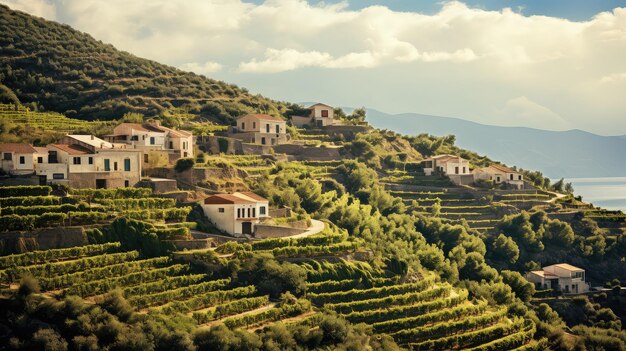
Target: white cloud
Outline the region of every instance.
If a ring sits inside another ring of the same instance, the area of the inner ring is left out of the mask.
[[[395,12],[383,6],[371,6],[358,11],[350,10],[345,2],[337,4],[300,0],[267,0],[260,4],[233,0],[0,0],[14,7],[49,18],[57,18],[123,50],[158,61],[236,83],[281,100],[302,101],[321,100],[341,105],[368,106],[390,112],[419,112],[470,118],[483,123],[502,123],[504,110],[526,117],[540,112],[530,104],[510,97],[527,97],[530,102],[541,100],[541,106],[562,118],[547,118],[550,114],[543,111],[546,122],[554,129],[562,128],[562,119],[571,127],[606,133],[626,133],[626,100],[614,84],[621,84],[626,67],[626,8],[617,8],[581,22],[546,16],[528,16],[510,9],[495,11],[472,8],[458,1],[446,2],[438,13]],[[272,81],[272,74],[280,73],[280,83]]]
[[[183,64],[179,66],[180,69],[193,72],[198,74],[207,75],[214,73],[222,69],[224,67],[216,62],[208,61],[203,63],[193,62]]]
[[[524,96],[520,96],[506,101],[503,108],[496,112],[503,117],[503,125],[522,126],[533,128],[544,129],[565,130],[569,128],[568,123],[559,115],[548,108],[537,103]]]

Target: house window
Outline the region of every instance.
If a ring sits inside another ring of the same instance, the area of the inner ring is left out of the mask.
[[[109,171],[111,170],[110,167],[110,160],[108,159],[104,159],[104,169],[105,171]]]
[[[220,213],[224,213],[225,211],[225,209],[223,208],[218,208],[218,212]]]
[[[12,154],[10,153],[4,153],[3,158],[3,159],[8,161],[12,160]]]
[[[275,127],[276,131],[276,133],[280,133],[280,126],[278,125],[276,125],[276,129]]]
[[[237,210],[237,218],[241,218],[241,210],[239,207]]]
[[[459,174],[459,167],[455,167],[455,174]]]
[[[259,209],[259,214],[261,215],[265,215],[266,213],[266,207],[264,206],[260,206]]]
[[[255,218],[256,216],[256,208],[252,208],[252,217]]]
[[[245,130],[245,122],[242,122],[241,125],[241,129],[244,130]]]
[[[251,210],[249,207],[247,210],[247,217],[250,218],[251,218]]]
[[[129,159],[124,159],[124,171],[128,172],[131,171],[131,160]]]
[[[256,122],[253,122],[253,129],[256,129]]]
[[[522,175],[518,175],[518,180],[522,180]]]
[[[81,158],[79,157],[73,157],[73,164],[76,165],[80,165],[81,163]]]
[[[513,174],[510,174],[510,180],[513,180],[514,179],[513,176],[514,178]]]
[[[150,137],[150,144],[153,145],[155,144],[155,137]]]
[[[463,174],[467,173],[466,172],[466,167],[463,167]]]
[[[138,141],[138,135],[132,135],[130,138],[131,141]]]
[[[148,163],[149,161],[149,156],[148,154],[144,154],[144,163]]]
[[[118,169],[118,162],[114,162],[113,167],[114,171],[117,171]]]
[[[129,180],[125,180],[124,182],[124,186],[127,187],[129,187],[130,183],[129,185]]]
[[[174,147],[173,148],[173,143],[171,140],[169,143],[169,149],[173,149]]]
[[[24,156],[20,156],[19,159],[19,164],[25,164],[25,158]]]
[[[62,173],[53,173],[53,179],[64,179],[64,174]]]
[[[48,156],[48,163],[57,163],[58,161],[57,152],[55,151],[49,151]]]
[[[266,140],[265,137],[262,137],[261,140],[261,144],[265,145],[266,144]]]
[[[329,111],[327,110],[322,110],[321,112],[321,116],[324,117],[328,117],[329,115]]]
[[[270,133],[270,124],[266,124],[266,133]]]
[[[38,163],[43,163],[43,157],[38,157],[37,160]]]
[[[93,157],[88,157],[88,164],[92,165],[93,163]]]

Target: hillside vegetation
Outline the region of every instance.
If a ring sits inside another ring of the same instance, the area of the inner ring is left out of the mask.
[[[117,119],[129,112],[141,113],[146,116],[157,116],[169,111],[184,111],[194,116],[202,116],[229,124],[232,119],[248,112],[264,113],[275,115],[286,112],[292,105],[287,103],[277,102],[258,95],[253,95],[239,87],[145,59],[118,50],[68,26],[27,15],[0,4],[0,96],[1,102],[20,102],[34,109],[60,112],[67,116],[88,120],[104,120]]]

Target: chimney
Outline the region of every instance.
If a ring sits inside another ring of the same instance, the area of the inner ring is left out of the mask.
[[[91,137],[91,140],[94,140],[94,135],[89,136]]]

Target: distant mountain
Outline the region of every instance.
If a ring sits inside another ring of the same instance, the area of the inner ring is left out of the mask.
[[[373,126],[411,135],[426,133],[440,136],[451,134],[456,135],[457,145],[487,155],[492,159],[527,169],[539,170],[551,178],[560,178],[626,176],[626,136],[602,136],[579,130],[562,131],[562,132],[519,127],[505,127],[486,125],[455,118],[431,116],[411,113],[392,115],[369,109],[367,120]]]
[[[228,124],[236,117],[249,112],[262,112],[275,115],[288,114],[291,104],[276,101],[248,93],[246,89],[132,55],[65,25],[12,10],[8,6],[0,5],[0,90],[0,102],[13,102],[17,99],[25,105],[43,110],[60,112],[69,117],[84,119],[116,119],[128,112],[135,112],[150,116],[156,116],[168,111],[190,118],[200,116]]]

